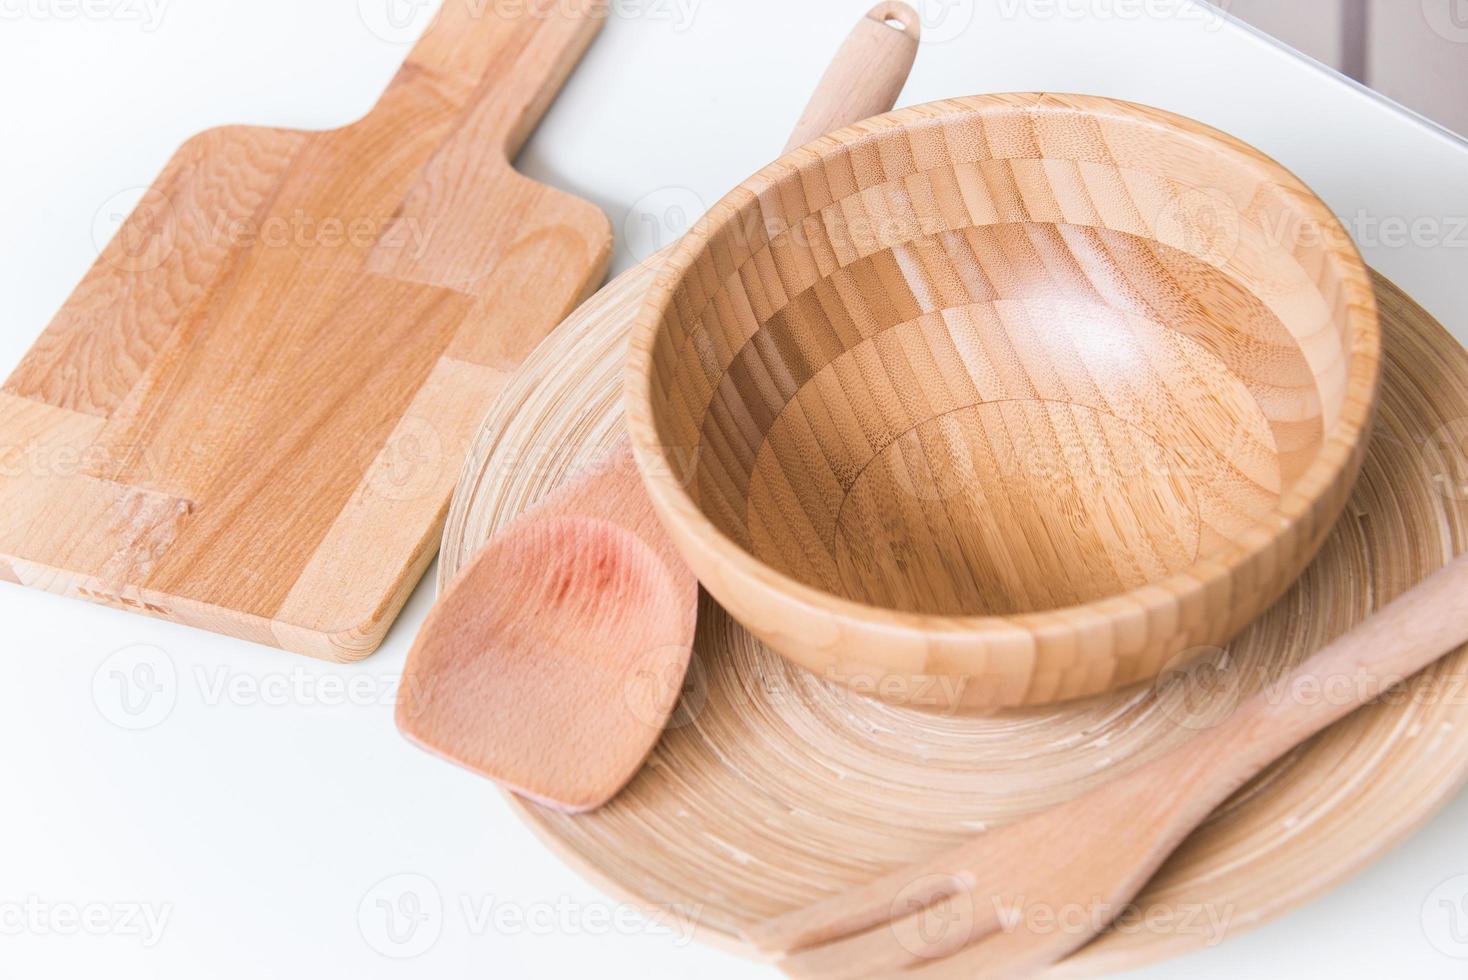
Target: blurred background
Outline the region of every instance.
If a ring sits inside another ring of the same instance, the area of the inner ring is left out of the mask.
[[[1240,19],[1369,86],[1458,134],[1468,136],[1468,0],[1211,0],[1215,4]]]

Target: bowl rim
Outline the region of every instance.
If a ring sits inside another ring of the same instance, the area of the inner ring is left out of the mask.
[[[1339,481],[1361,462],[1377,406],[1382,368],[1381,327],[1370,270],[1353,239],[1322,199],[1287,167],[1242,140],[1190,117],[1144,104],[1103,96],[1046,92],[1020,92],[957,97],[906,107],[845,127],[783,155],[731,190],[670,251],[644,300],[631,331],[624,389],[627,429],[644,484],[684,558],[694,565],[690,549],[720,562],[720,576],[731,574],[762,594],[869,628],[914,637],[993,636],[999,634],[1072,634],[1098,618],[1108,622],[1167,603],[1180,603],[1227,580],[1294,532]],[[1273,514],[1247,529],[1228,548],[1157,581],[1074,605],[1007,614],[954,615],[914,612],[857,601],[805,583],[760,560],[711,521],[672,472],[654,422],[653,352],[664,313],[705,244],[756,195],[835,149],[854,146],[895,130],[956,116],[1016,110],[1079,112],[1153,126],[1238,155],[1241,163],[1262,169],[1276,185],[1295,192],[1294,201],[1330,235],[1323,252],[1339,266],[1346,320],[1352,336],[1341,412],[1307,470],[1283,493]],[[745,624],[759,633],[758,622]]]

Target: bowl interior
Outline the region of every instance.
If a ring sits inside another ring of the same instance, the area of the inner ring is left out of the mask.
[[[716,208],[703,245],[691,249],[653,335],[651,401],[658,440],[693,502],[717,529],[763,563],[818,590],[881,608],[942,615],[1006,615],[1064,608],[1163,581],[1207,558],[1228,558],[1289,517],[1289,493],[1310,473],[1346,405],[1353,339],[1343,283],[1354,271],[1352,247],[1317,199],[1277,165],[1230,139],[1172,116],[1118,103],[1015,97],[964,101],[902,126],[808,147]]]

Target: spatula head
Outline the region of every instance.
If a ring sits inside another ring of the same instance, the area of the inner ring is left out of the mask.
[[[688,570],[666,560],[639,535],[617,524],[579,517],[528,520],[491,543],[438,604],[417,640],[404,676],[397,717],[402,733],[428,750],[486,776],[538,803],[568,812],[585,812],[605,804],[630,781],[658,740],[682,690],[696,627],[697,586]]]

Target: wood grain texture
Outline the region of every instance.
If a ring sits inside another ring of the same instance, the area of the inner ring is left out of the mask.
[[[584,813],[606,804],[636,773],[659,738],[681,694],[697,623],[699,584],[671,544],[648,500],[629,447],[625,445],[556,493],[487,546],[436,605],[410,653],[396,714],[398,729],[423,748],[496,781],[527,798],[568,813]]]
[[[628,422],[657,509],[706,589],[760,638],[810,670],[913,706],[990,708],[1085,697],[1152,677],[1180,651],[1226,642],[1280,596],[1313,556],[1347,500],[1361,462],[1379,380],[1380,328],[1364,264],[1336,218],[1294,176],[1249,147],[1186,118],[1110,99],[1045,94],[976,97],[909,109],[851,128],[781,159],[718,204],[666,262],[631,339]],[[688,480],[675,461],[698,460]],[[924,701],[939,688],[957,700]]]
[[[475,426],[509,374],[532,348],[601,281],[610,253],[610,226],[595,206],[519,176],[509,163],[598,30],[606,5],[535,0],[510,7],[450,0],[368,117],[338,130],[315,133],[236,127],[204,132],[180,150],[5,385],[0,444],[36,464],[0,477],[0,497],[15,502],[0,523],[0,551],[21,581],[333,660],[356,660],[375,650],[433,555],[455,477]]]
[[[847,893],[753,928],[744,937],[762,952],[780,954],[786,975],[814,980],[886,976],[1021,977],[1053,964],[1086,944],[1120,916],[1163,863],[1214,810],[1285,754],[1468,642],[1468,554],[1459,557],[1228,715],[1163,757],[1072,801],[993,831],[931,861],[887,875]],[[1092,909],[1090,918],[1063,929],[1022,915],[1006,922],[1002,910],[1028,904],[1046,909]]]
[[[1050,708],[954,716],[897,709],[822,680],[777,656],[711,601],[703,604],[689,688],[673,724],[627,792],[598,813],[571,818],[518,801],[515,805],[547,844],[594,881],[634,904],[695,918],[702,940],[753,955],[736,937],[753,925],[943,853],[981,833],[1078,796],[1165,754],[1464,550],[1468,536],[1468,354],[1418,306],[1383,279],[1375,286],[1385,328],[1383,398],[1365,466],[1345,515],[1296,587],[1237,639],[1188,669],[1167,670],[1160,684]],[[1468,757],[1468,653],[1461,652],[1283,759],[1224,805],[1166,864],[1136,902],[1141,911],[1177,922],[1201,909],[1223,910],[1223,929],[1111,931],[1049,974],[1060,978],[1106,974],[1193,952],[1272,920],[1354,875],[1401,841],[1454,795]],[[623,438],[622,390],[626,337],[653,269],[644,269],[550,337],[505,392],[476,446],[450,513],[440,568],[441,587],[502,527]]]
[[[677,704],[690,658],[698,607],[698,585],[653,511],[626,441],[494,539],[438,602],[410,653],[397,714],[399,730],[425,748],[545,805],[577,814],[599,808],[616,795],[643,764]],[[792,145],[802,145],[833,128],[891,110],[914,64],[921,28],[917,12],[904,4],[887,1],[861,19],[835,57],[793,132]],[[598,293],[572,319],[594,315],[607,301]],[[622,279],[602,290],[607,297],[624,296]]]
[[[786,146],[786,153],[852,123],[892,110],[905,87],[916,59],[921,38],[921,17],[909,4],[886,0],[875,6],[860,20],[839,49],[798,121]]]

